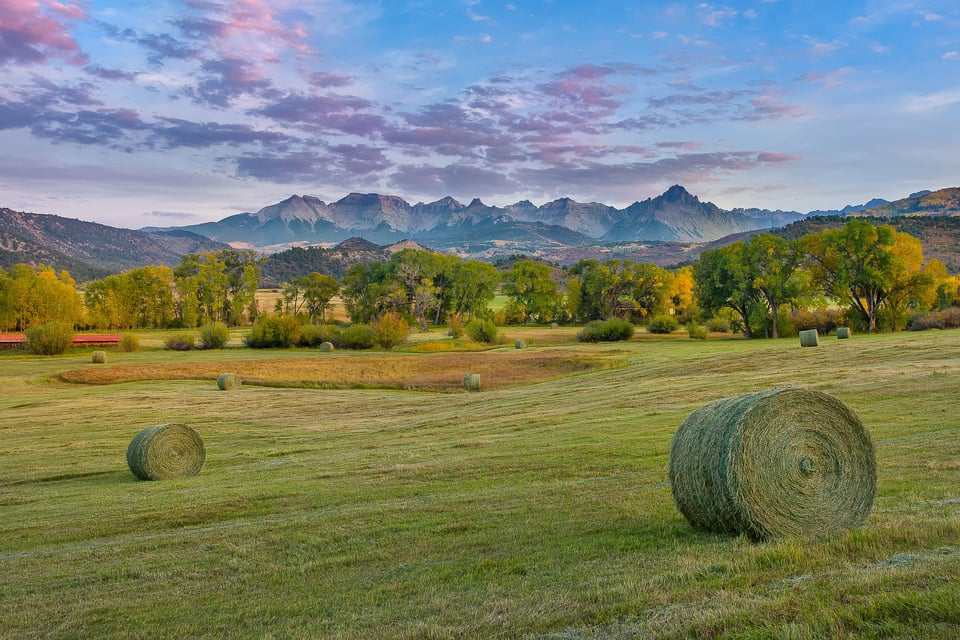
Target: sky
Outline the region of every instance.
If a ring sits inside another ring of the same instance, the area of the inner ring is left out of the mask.
[[[960,4],[953,0],[734,0],[714,3],[613,0],[152,0],[0,0],[0,207],[65,216],[128,228],[193,224],[257,210],[298,193],[333,202],[352,192],[391,194],[413,203],[451,197],[502,206],[526,199],[539,205],[561,197],[622,207],[660,194],[675,183],[722,208],[747,207],[808,211],[903,197],[920,190],[960,186]]]

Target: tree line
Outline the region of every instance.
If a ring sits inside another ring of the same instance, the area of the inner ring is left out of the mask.
[[[474,319],[496,320],[496,324],[577,323],[614,319],[643,323],[666,316],[687,324],[722,318],[749,337],[779,335],[787,312],[842,307],[850,324],[867,331],[903,329],[911,314],[958,304],[958,281],[936,260],[924,261],[919,239],[889,227],[854,218],[841,228],[812,233],[792,241],[767,233],[702,253],[697,263],[673,269],[627,260],[583,260],[565,269],[520,256],[502,270],[489,263],[409,248],[395,253],[385,261],[353,264],[340,279],[318,272],[292,277],[281,285],[273,314],[324,325],[334,298],[339,296],[352,324],[374,323],[390,312],[421,329]],[[148,266],[90,281],[80,292],[68,272],[18,265],[0,272],[0,330],[19,330],[54,320],[91,328],[191,328],[214,322],[237,325],[253,322],[261,313],[256,300],[262,258],[251,251],[227,250],[208,254],[187,254],[176,267]],[[508,301],[495,311],[490,305],[500,291]]]

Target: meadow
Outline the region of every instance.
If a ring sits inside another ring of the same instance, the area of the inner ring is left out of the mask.
[[[574,340],[575,329],[508,329],[508,345],[484,351],[431,351],[422,347],[442,335],[418,335],[408,351],[322,354],[314,350],[260,351],[231,346],[218,352],[171,352],[151,347],[161,340],[145,335],[139,353],[110,352],[107,364],[93,365],[88,350],[55,357],[0,354],[0,638],[523,638],[549,640],[652,638],[956,638],[960,632],[960,330],[822,338],[818,348],[800,348],[796,338],[751,341],[714,336],[705,341],[640,334],[626,343],[583,345]],[[708,401],[780,385],[796,385],[833,394],[854,410],[870,431],[877,451],[879,492],[864,527],[827,539],[792,538],[768,542],[696,531],[674,507],[666,472],[671,437],[685,417]],[[196,477],[154,482],[137,481],[125,464],[126,447],[140,428],[179,421],[196,427],[206,446],[206,464]],[[253,380],[237,391],[218,391],[216,374],[237,370]],[[458,388],[464,373],[482,367],[484,386],[478,394]],[[513,338],[529,339],[530,349],[514,350]],[[362,377],[393,371],[373,384]]]

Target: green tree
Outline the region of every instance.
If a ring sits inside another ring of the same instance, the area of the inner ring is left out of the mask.
[[[500,280],[500,274],[495,267],[491,264],[477,260],[466,260],[459,263],[453,273],[448,290],[450,293],[452,313],[467,319],[474,317],[486,315],[489,303],[494,299]]]
[[[504,275],[504,291],[518,309],[523,323],[531,320],[542,323],[551,321],[555,310],[560,304],[557,282],[552,277],[551,269],[548,265],[528,259],[517,261],[511,270]]]
[[[318,317],[322,323],[326,323],[326,313],[332,299],[339,292],[339,285],[334,277],[316,272],[313,272],[295,279],[303,289],[304,302],[308,316],[315,324]]]
[[[834,298],[848,303],[853,311],[861,316],[870,332],[876,331],[878,314],[883,305],[902,296],[909,298],[910,292],[929,284],[922,271],[923,264],[922,251],[918,240],[907,234],[897,232],[888,225],[876,226],[865,220],[852,219],[841,229],[829,230],[804,236],[800,241],[815,282]]]
[[[729,308],[739,315],[743,324],[746,337],[751,339],[752,333],[750,321],[751,313],[758,302],[758,292],[753,286],[747,255],[747,245],[741,241],[727,246],[703,252],[694,267],[695,294],[701,309],[707,313],[715,314],[724,308]]]
[[[797,271],[802,261],[802,254],[795,245],[780,237],[769,233],[754,235],[746,246],[745,255],[748,272],[752,280],[752,285],[759,297],[768,307],[771,318],[771,336],[777,339],[779,310],[782,305],[796,301],[802,295],[801,280],[797,277]]]

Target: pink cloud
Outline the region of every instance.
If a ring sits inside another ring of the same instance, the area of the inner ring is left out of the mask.
[[[0,65],[11,62],[18,63],[42,63],[54,57],[62,58],[71,64],[78,65],[86,64],[87,58],[65,24],[60,20],[79,20],[87,18],[84,12],[75,6],[55,2],[47,3],[47,11],[35,0],[5,0],[0,6]]]

